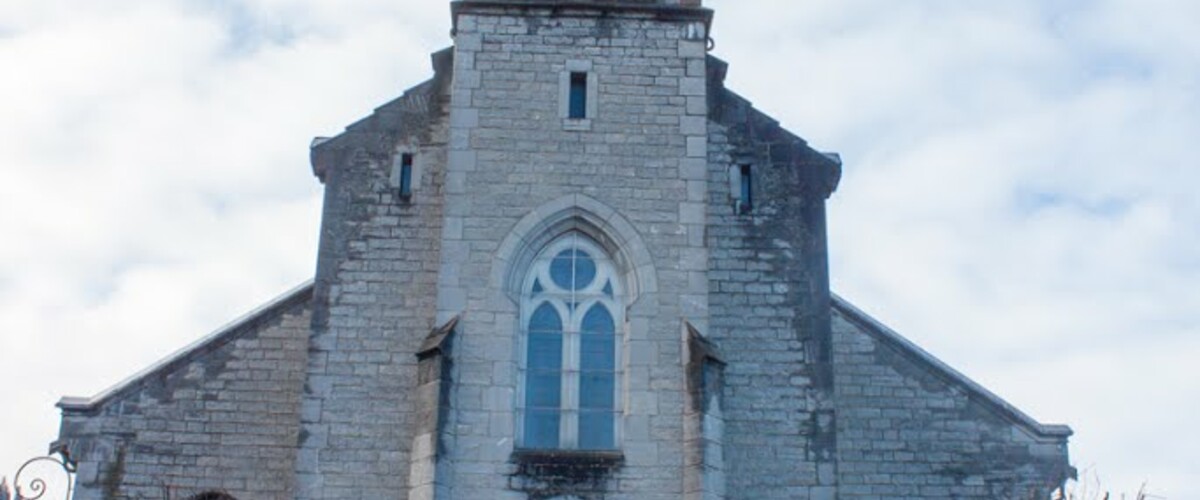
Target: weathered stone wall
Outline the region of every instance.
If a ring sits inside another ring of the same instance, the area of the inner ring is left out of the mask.
[[[849,305],[841,303],[835,309],[833,325],[838,435],[838,474],[840,498],[869,499],[915,498],[932,499],[972,498],[981,499],[1045,499],[1068,475],[1066,444],[1069,428],[1039,425],[959,375],[950,371]]]
[[[296,469],[298,485],[296,498],[403,498],[410,471],[409,452],[421,409],[417,397],[417,350],[433,326],[442,218],[442,188],[445,159],[445,98],[450,54],[444,51],[433,56],[437,76],[348,128],[346,132],[313,148],[314,163],[326,186],[320,250],[315,287],[314,309]],[[394,168],[406,152],[414,157],[413,196],[404,200],[394,184]]]
[[[226,491],[243,499],[292,499],[293,469],[310,318],[309,309],[310,289],[306,289],[239,325],[118,392],[90,405],[65,403],[60,438],[79,462],[75,500],[182,497],[208,490]]]
[[[506,7],[464,4],[458,11],[446,206],[438,303],[440,320],[463,312],[462,327],[455,348],[455,381],[449,453],[453,469],[451,498],[545,498],[569,494],[588,499],[678,499],[682,495],[684,382],[681,351],[684,318],[707,327],[707,256],[704,245],[705,151],[706,140],[703,12],[663,14],[647,11],[614,10],[609,6]],[[516,256],[533,240],[576,228],[614,244],[616,260],[639,291],[626,311],[620,364],[624,378],[622,436],[619,440],[623,460],[615,467],[579,467],[548,456],[523,461],[514,456],[518,374],[518,307],[505,287],[504,274],[518,264]],[[569,122],[561,112],[564,71],[588,71],[594,83],[594,112],[585,121]],[[688,25],[701,27],[688,38]]]
[[[832,408],[832,374],[829,366],[828,285],[823,204],[837,178],[836,164],[811,149],[735,95],[721,88],[725,63],[710,58],[713,89],[709,152],[708,244],[710,249],[710,280],[711,338],[718,344],[727,364],[724,375],[724,460],[729,498],[833,498],[835,445]],[[738,208],[740,165],[750,166],[754,205],[747,211]]]

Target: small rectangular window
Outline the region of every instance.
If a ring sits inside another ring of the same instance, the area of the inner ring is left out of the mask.
[[[412,196],[412,181],[413,159],[413,155],[409,153],[402,153],[401,158],[399,177],[399,196],[406,199]]]
[[[740,194],[738,202],[738,209],[739,213],[748,213],[753,208],[751,166],[749,165],[741,165],[739,168],[740,190]]]
[[[588,76],[586,72],[571,72],[569,84],[569,106],[568,117],[572,119],[582,119],[586,118],[587,103],[587,96],[588,92],[587,85]]]

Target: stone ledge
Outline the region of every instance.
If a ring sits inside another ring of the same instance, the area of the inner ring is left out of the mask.
[[[519,449],[512,451],[511,460],[516,463],[525,466],[542,467],[600,468],[611,468],[621,465],[624,461],[624,455],[622,451],[616,450],[553,450],[531,449]]]
[[[451,3],[452,19],[453,26],[452,33],[457,33],[459,15],[469,13],[481,13],[512,9],[551,9],[556,12],[570,10],[572,14],[589,15],[594,17],[609,16],[618,13],[643,14],[649,13],[659,20],[688,21],[704,22],[706,33],[711,31],[713,10],[701,6],[681,5],[674,5],[652,2],[621,2],[607,1],[603,2],[587,1],[539,0],[458,0]]]
[[[510,488],[528,493],[531,498],[545,498],[567,494],[598,493],[608,490],[615,471],[624,464],[624,454],[618,450],[517,450],[513,451],[510,461],[516,464],[516,471],[510,476]]]

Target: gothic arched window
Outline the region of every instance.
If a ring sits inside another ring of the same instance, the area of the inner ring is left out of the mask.
[[[622,323],[622,288],[616,267],[605,251],[584,235],[573,232],[550,243],[532,263],[523,285],[521,305],[522,360],[519,420],[521,447],[527,449],[613,450],[617,448],[620,376],[618,351],[620,342],[617,333]]]

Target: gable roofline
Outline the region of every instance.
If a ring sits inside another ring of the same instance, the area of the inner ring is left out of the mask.
[[[325,182],[328,171],[360,152],[377,155],[390,154],[398,137],[424,127],[440,113],[444,104],[445,93],[453,74],[454,46],[431,53],[430,60],[434,76],[403,91],[401,95],[376,108],[369,114],[345,127],[343,131],[332,137],[315,137],[310,144],[310,165],[313,173],[321,183]]]
[[[1010,422],[1019,426],[1037,439],[1064,442],[1073,434],[1073,430],[1067,425],[1041,423],[976,382],[953,368],[882,323],[856,307],[840,296],[831,293],[834,311],[861,328],[876,339],[890,346],[909,359],[926,367],[942,379],[967,391],[973,401],[979,401]]]
[[[236,339],[241,334],[297,305],[311,300],[313,288],[313,280],[309,280],[214,331],[107,389],[91,397],[62,397],[56,406],[66,413],[90,413],[112,400],[142,386],[147,381],[217,349]]]
[[[843,165],[839,154],[817,151],[804,139],[787,129],[776,119],[755,107],[750,100],[740,95],[725,85],[730,64],[710,53],[706,58],[708,94],[708,118],[713,122],[728,128],[730,133],[743,135],[746,140],[770,145],[765,148],[754,148],[747,150],[736,150],[731,152],[737,161],[744,160],[790,166],[799,170],[804,188],[826,199],[836,191],[841,179]]]

